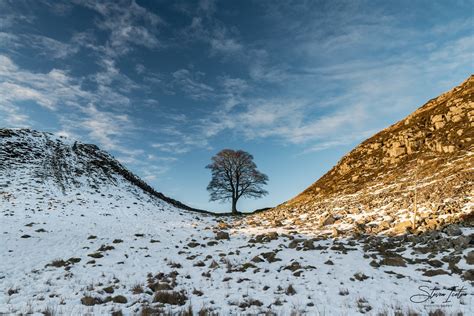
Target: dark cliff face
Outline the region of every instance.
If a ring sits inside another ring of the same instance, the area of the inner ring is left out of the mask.
[[[340,222],[352,222],[351,216],[376,211],[382,215],[373,214],[361,223],[365,232],[378,232],[393,229],[394,224],[407,219],[406,215],[414,206],[414,187],[417,192],[417,207],[426,211],[419,219],[420,224],[433,228],[443,224],[446,217],[455,219],[457,214],[466,213],[466,206],[474,195],[474,76],[472,76],[459,86],[431,100],[401,121],[385,129],[363,142],[340,160],[336,166],[303,192],[291,200],[262,215],[269,221],[284,220],[298,214],[306,214],[307,218],[313,217],[320,227],[319,219],[333,213]],[[391,222],[385,225],[374,225],[378,218],[383,223],[382,216],[390,217]],[[437,224],[429,221],[439,219]],[[372,228],[365,225],[373,222]],[[310,220],[307,225],[315,225]]]
[[[206,212],[192,208],[157,191],[137,176],[128,170],[108,153],[91,144],[85,144],[62,137],[57,137],[52,134],[26,129],[0,129],[0,170],[4,176],[0,178],[1,186],[7,187],[11,181],[20,180],[15,176],[19,170],[31,180],[36,182],[49,181],[59,188],[64,195],[72,188],[79,188],[85,185],[98,191],[101,186],[117,186],[120,181],[125,181],[154,197],[164,201],[178,208],[191,211]],[[28,179],[21,179],[27,185]]]

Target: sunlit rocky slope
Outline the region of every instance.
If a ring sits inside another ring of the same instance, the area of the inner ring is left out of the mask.
[[[467,80],[457,87],[431,100],[404,119],[385,129],[363,142],[345,156],[327,173],[303,192],[291,200],[269,211],[255,215],[248,223],[259,225],[294,227],[300,231],[325,232],[335,235],[346,233],[372,233],[399,234],[411,230],[418,232],[440,228],[449,223],[471,220],[474,209],[474,76],[470,76]]]

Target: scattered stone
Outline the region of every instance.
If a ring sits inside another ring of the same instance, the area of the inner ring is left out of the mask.
[[[216,235],[215,239],[218,240],[224,240],[222,239],[229,240],[230,238],[229,233],[222,231],[220,231],[216,233]]]
[[[123,304],[127,303],[127,301],[126,297],[125,297],[121,295],[117,295],[112,298],[112,301],[115,303]]]
[[[354,278],[359,281],[365,281],[363,280],[370,278],[364,274],[365,273],[359,272],[355,274],[354,273]]]
[[[276,253],[273,251],[269,252],[263,253],[260,255],[270,263],[278,261],[280,261],[282,260],[276,257]]]
[[[445,233],[449,236],[458,236],[462,235],[462,232],[458,225],[454,224],[450,224],[452,225],[448,225],[444,230]]]
[[[446,271],[442,269],[436,269],[434,270],[428,270],[423,273],[424,276],[433,277],[431,276],[442,275],[446,274],[449,275],[449,272]]]
[[[403,257],[399,256],[395,256],[393,257],[386,257],[379,262],[380,265],[394,266],[398,266],[405,267],[406,265],[406,263]]]
[[[443,262],[442,262],[438,260],[428,260],[427,263],[433,267],[438,268],[442,267],[443,266]]]
[[[469,269],[471,270],[466,270],[463,275],[464,279],[467,281],[474,281],[474,269]]]
[[[470,251],[465,257],[467,264],[472,265],[474,265],[474,251]]]
[[[284,268],[284,270],[289,270],[293,272],[295,272],[297,270],[302,269],[302,267],[300,263],[296,261],[294,262],[293,262],[289,265]]]
[[[103,291],[109,294],[115,293],[114,292],[114,288],[111,286],[103,288]]]
[[[252,262],[257,263],[264,262],[264,258],[263,260],[259,255],[251,259]]]

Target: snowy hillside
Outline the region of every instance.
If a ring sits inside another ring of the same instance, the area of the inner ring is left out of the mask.
[[[58,194],[69,195],[75,190],[91,190],[100,195],[102,189],[115,187],[117,190],[130,192],[138,197],[144,192],[154,199],[161,200],[179,208],[196,211],[202,211],[191,208],[156,191],[135,175],[129,171],[110,155],[93,144],[84,144],[68,138],[47,133],[26,129],[0,129],[0,169],[2,177],[0,177],[0,186],[7,187],[14,181],[28,183],[32,181],[42,184],[42,190],[51,194]]]
[[[448,313],[461,312],[467,315],[474,313],[473,302],[474,260],[472,227],[449,226],[444,232],[433,232],[417,236],[386,237],[362,236],[357,239],[334,239],[302,234],[280,228],[269,230],[258,227],[233,226],[231,219],[180,209],[143,190],[118,173],[111,172],[107,164],[95,163],[91,156],[73,153],[74,143],[28,131],[15,146],[7,145],[18,136],[1,137],[0,194],[0,314],[39,313],[58,315],[121,315],[154,315],[189,311],[225,315],[272,313],[279,315],[301,314],[314,315],[346,315],[369,314],[398,315],[417,312],[424,315],[439,308]],[[452,293],[448,288],[455,286],[457,294],[444,303],[445,298],[435,297],[423,303],[410,302],[421,300],[419,286],[438,287],[437,293]],[[113,161],[106,153],[97,151],[105,161]],[[86,151],[88,144],[77,147],[77,152]],[[47,148],[51,151],[39,151],[34,148]]]

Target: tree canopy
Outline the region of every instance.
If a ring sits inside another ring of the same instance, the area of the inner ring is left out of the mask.
[[[206,166],[212,173],[212,178],[207,188],[210,194],[210,201],[232,201],[232,213],[237,213],[237,201],[242,197],[259,198],[269,193],[261,187],[267,184],[268,176],[257,170],[257,166],[253,161],[253,156],[247,152],[240,150],[235,151],[230,149],[224,149],[212,157],[212,163]]]

